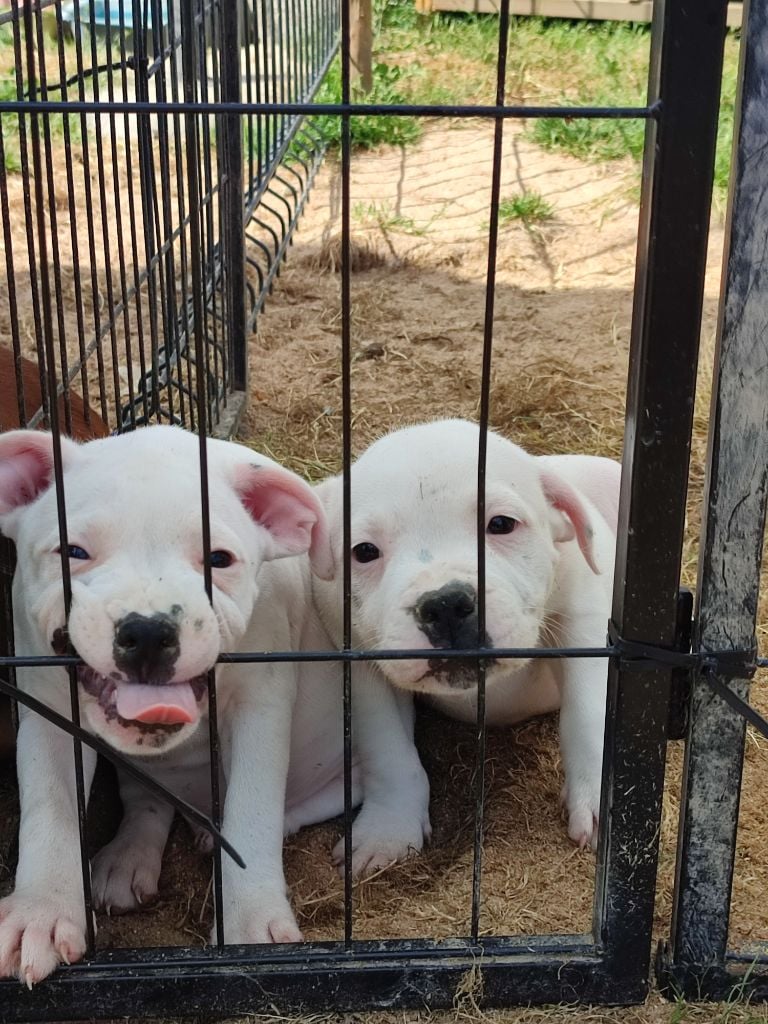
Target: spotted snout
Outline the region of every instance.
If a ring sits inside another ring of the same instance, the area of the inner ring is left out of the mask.
[[[162,613],[146,616],[131,612],[115,624],[113,655],[116,667],[130,678],[141,683],[164,683],[172,678],[180,652],[179,626],[171,617]]]
[[[423,593],[413,608],[413,614],[419,628],[435,650],[459,650],[494,646],[487,632],[480,638],[477,606],[477,592],[471,584],[459,581],[453,581],[438,589]],[[453,689],[468,689],[477,683],[477,662],[471,658],[448,659],[443,657],[429,658],[429,679],[439,686],[446,685]],[[422,688],[426,677],[422,677]]]

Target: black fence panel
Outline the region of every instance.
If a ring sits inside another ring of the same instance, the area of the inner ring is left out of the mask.
[[[263,115],[254,105],[247,119],[218,112],[223,103],[307,103],[318,87],[338,46],[337,0],[319,0],[308,7],[284,0],[196,0],[190,8],[181,0],[115,0],[106,4],[80,0],[42,0],[35,4],[14,3],[0,17],[3,45],[14,47],[16,113],[4,113],[0,127],[0,183],[9,304],[17,287],[30,287],[35,297],[34,345],[19,336],[16,309],[12,310],[14,358],[3,371],[17,373],[20,423],[34,427],[51,421],[46,398],[53,388],[60,396],[62,430],[71,434],[82,420],[90,432],[121,431],[149,422],[171,421],[196,429],[197,371],[203,375],[208,424],[225,437],[235,430],[246,385],[246,338],[277,274],[326,145],[298,112]],[[19,168],[23,185],[30,282],[18,281],[14,260],[20,247],[9,222],[6,166]],[[198,367],[191,337],[196,323],[192,295],[195,279],[201,281],[205,365]],[[185,132],[184,108],[195,110],[196,144],[190,149]],[[52,332],[55,364],[47,366],[45,336]],[[199,221],[199,250],[190,245],[195,218]],[[65,295],[73,298],[74,311],[65,310]]]
[[[768,489],[768,393],[766,383],[765,311],[768,305],[768,279],[763,255],[768,238],[764,163],[760,155],[768,144],[768,60],[765,48],[768,20],[766,4],[746,4],[742,42],[740,95],[737,101],[735,155],[726,238],[726,248],[709,439],[709,472],[702,537],[694,644],[699,653],[723,652],[723,657],[712,669],[714,680],[702,674],[693,683],[686,753],[671,945],[659,953],[658,971],[671,994],[679,992],[691,998],[768,997],[768,952],[764,942],[736,952],[728,950],[728,933],[746,727],[744,715],[728,705],[719,689],[725,687],[746,701],[757,655],[755,634]]]
[[[625,1003],[640,1001],[647,992],[672,661],[664,657],[681,645],[678,587],[726,6],[725,0],[656,0],[648,103],[642,108],[529,108],[505,103],[505,67],[510,4],[501,6],[496,104],[483,107],[387,106],[352,102],[348,8],[320,0],[311,3],[174,0],[132,5],[133,53],[108,22],[98,29],[91,0],[87,45],[80,12],[72,14],[79,69],[70,94],[66,66],[57,80],[61,98],[55,99],[34,53],[42,31],[42,7],[13,7],[10,17],[22,75],[16,100],[0,101],[2,134],[17,123],[23,172],[31,182],[26,222],[31,272],[41,300],[35,352],[40,391],[63,399],[41,405],[54,430],[61,544],[66,551],[66,512],[58,432],[70,429],[75,414],[118,431],[159,419],[178,421],[199,433],[204,563],[210,554],[206,434],[234,429],[248,377],[245,338],[274,278],[322,153],[323,139],[302,117],[315,112],[341,116],[341,373],[343,402],[344,552],[344,634],[341,652],[240,653],[229,662],[337,660],[344,671],[345,860],[351,866],[352,663],[365,659],[429,657],[425,652],[353,651],[350,555],[351,375],[350,120],[356,113],[493,118],[494,141],[478,462],[478,510],[483,526],[485,455],[493,348],[495,267],[502,139],[509,117],[641,117],[647,121],[616,575],[610,642],[596,649],[446,651],[478,664],[477,775],[470,933],[446,940],[357,941],[351,871],[346,872],[344,937],[337,943],[228,947],[219,912],[217,942],[207,949],[169,948],[94,952],[92,933],[85,961],[60,970],[28,992],[15,981],[0,981],[0,1019],[27,1020],[132,1016],[221,1016],[245,1012],[450,1006],[470,978],[483,1006],[570,1001]],[[484,938],[481,934],[485,664],[490,657],[585,657],[609,660],[609,691],[594,921],[591,935]],[[100,184],[86,196],[86,212],[70,209],[92,258],[103,232],[104,274],[94,267],[83,285],[74,357],[61,324],[56,232],[47,233],[45,214],[54,204],[48,133],[54,118],[79,126],[79,146]],[[32,663],[68,666],[72,681],[72,721],[54,721],[76,739],[83,886],[89,903],[85,780],[93,748],[122,765],[119,755],[78,727],[76,656],[39,653],[31,658],[0,657],[8,672]],[[222,907],[222,856],[238,857],[221,835],[214,672],[210,672],[212,821],[169,798],[215,836],[213,905]],[[333,53],[341,25],[342,103],[313,106],[311,99]],[[478,539],[479,620],[485,615],[483,528]],[[96,35],[104,31],[109,69],[98,71]],[[0,679],[0,691],[32,708],[34,700]],[[124,165],[114,158],[121,137],[130,140]],[[63,28],[64,7],[47,0]],[[0,170],[0,198],[7,209],[5,178]],[[80,406],[69,392],[78,381]]]

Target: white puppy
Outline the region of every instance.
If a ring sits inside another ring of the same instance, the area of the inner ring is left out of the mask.
[[[81,445],[62,439],[72,605],[65,616],[51,436],[22,430],[0,436],[0,529],[16,542],[18,558],[13,595],[17,653],[40,655],[73,647],[86,664],[76,671],[84,725],[121,752],[141,759],[144,769],[200,809],[210,809],[207,673],[222,652],[329,648],[329,642],[312,609],[308,550],[320,576],[331,572],[324,514],[315,494],[300,478],[240,445],[208,441],[211,542],[212,605],[204,587],[198,438],[177,428],[158,426]],[[247,863],[245,871],[223,856],[223,928],[228,943],[295,941],[301,937],[287,898],[282,863],[283,834],[343,811],[341,672],[337,664],[220,665],[216,685],[226,795],[222,830]],[[20,846],[15,892],[0,902],[0,976],[15,975],[30,985],[84,953],[86,924],[81,885],[72,740],[22,705],[17,762],[21,805]],[[427,793],[427,784],[412,742],[412,721],[386,686],[362,687],[356,705],[353,787],[355,803],[365,800],[354,831],[356,871],[407,855],[422,837],[390,828],[393,793],[404,787]],[[125,815],[117,835],[94,861],[93,888],[96,906],[117,910],[132,909],[156,894],[162,854],[172,820],[172,809],[133,781],[121,779]],[[69,680],[65,668],[31,668],[18,672],[20,687],[65,715],[70,716]],[[84,747],[86,787],[90,787],[96,756]]]
[[[413,649],[426,650],[464,649],[478,647],[477,588],[477,497],[478,427],[465,421],[447,420],[401,429],[375,442],[352,466],[351,517],[353,630],[356,645],[375,650]],[[583,456],[533,457],[497,434],[488,433],[486,487],[486,634],[481,640],[486,647],[516,648],[604,645],[610,611],[620,467],[612,460]],[[560,709],[560,737],[565,776],[562,798],[568,814],[568,833],[580,846],[595,845],[599,811],[607,672],[605,660],[498,660],[487,667],[487,723],[501,725]],[[421,693],[448,715],[467,721],[476,719],[476,666],[436,656],[432,659],[378,660],[380,671],[397,688]],[[328,512],[337,581],[315,580],[316,601],[331,633],[338,635],[338,586],[341,569],[342,489],[340,477],[320,484],[319,492]]]

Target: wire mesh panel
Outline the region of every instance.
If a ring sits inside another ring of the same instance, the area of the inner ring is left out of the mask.
[[[17,124],[27,182],[33,177],[25,236],[40,301],[36,351],[41,391],[79,380],[82,416],[124,428],[159,419],[178,421],[198,432],[204,588],[212,596],[208,432],[231,416],[232,390],[248,386],[244,341],[253,314],[268,292],[322,151],[322,136],[299,118],[316,112],[341,118],[341,290],[339,366],[342,398],[342,624],[341,651],[237,651],[221,656],[228,667],[333,662],[343,676],[344,852],[344,923],[337,942],[242,947],[229,944],[223,911],[227,875],[243,858],[223,834],[216,677],[208,671],[211,816],[187,805],[79,725],[78,656],[67,648],[2,659],[10,671],[55,665],[70,672],[71,713],[57,715],[2,681],[2,690],[76,740],[76,798],[82,885],[89,931],[87,956],[27,991],[12,981],[0,981],[0,1016],[17,1020],[132,1015],[229,1014],[280,1009],[449,1006],[469,980],[485,1005],[572,1000],[615,1003],[642,1000],[647,988],[671,667],[663,658],[678,642],[678,584],[726,4],[720,0],[669,0],[656,3],[648,102],[642,107],[536,108],[508,105],[505,72],[510,19],[506,2],[499,18],[496,102],[485,107],[380,105],[352,101],[349,10],[297,2],[211,6],[188,0],[118,13],[120,60],[115,59],[111,10],[100,23],[92,0],[88,19],[71,10],[75,61],[90,49],[92,75],[76,77],[77,95],[54,101],[33,40],[44,31],[41,8],[12,9],[15,46],[27,69],[15,98],[0,102],[4,142]],[[353,881],[355,667],[370,661],[431,658],[425,650],[370,651],[354,645],[351,557],[354,299],[351,286],[350,119],[360,114],[491,119],[494,134],[477,463],[477,646],[443,652],[445,659],[472,663],[477,673],[473,857],[467,928],[451,939],[358,941]],[[610,644],[593,648],[486,649],[485,497],[502,150],[506,122],[519,117],[641,118],[647,122],[617,561]],[[590,658],[608,661],[608,706],[593,930],[585,935],[486,937],[482,934],[486,669],[492,659]],[[214,943],[206,949],[94,950],[85,806],[96,749],[213,836]],[[78,344],[73,357],[60,324],[61,259],[51,250],[58,243],[49,134],[54,118],[77,119],[84,162],[93,162],[85,212],[68,207],[70,235],[82,223],[90,254],[112,218],[91,283],[78,281]],[[64,392],[62,414],[49,402],[60,548],[67,553],[67,501],[60,435],[76,405]],[[308,103],[327,65],[341,27],[341,103]],[[61,557],[65,607],[72,601],[67,557]],[[69,10],[55,5],[58,40]],[[110,87],[109,66],[118,63],[122,84]],[[56,81],[69,90],[66,65]]]
[[[19,422],[37,426],[47,419],[42,399],[54,385],[62,397],[62,429],[71,434],[81,416],[89,432],[130,429],[147,422],[168,421],[194,427],[197,372],[202,373],[209,425],[231,433],[245,388],[245,339],[282,260],[325,143],[295,114],[226,118],[212,111],[198,116],[196,147],[188,149],[180,110],[159,112],[161,103],[210,103],[237,100],[299,102],[311,99],[337,46],[337,14],[328,0],[310,6],[279,3],[195,3],[186,13],[181,0],[154,3],[14,3],[0,17],[0,28],[15,80],[3,98],[28,104],[56,102],[57,112],[4,114],[1,125],[3,234],[15,364],[3,368],[17,377]],[[193,280],[202,279],[205,366],[197,366],[191,341]],[[255,283],[243,279],[243,223],[246,227]],[[18,202],[24,204],[24,233],[13,227],[7,211]],[[55,364],[46,371],[45,332],[52,334]],[[199,218],[200,250],[191,249],[192,217]],[[291,159],[280,172],[291,143]]]

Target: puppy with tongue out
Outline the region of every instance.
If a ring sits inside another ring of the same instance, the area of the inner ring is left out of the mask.
[[[208,675],[222,652],[295,650],[330,645],[311,607],[309,562],[320,576],[333,573],[323,511],[312,490],[295,475],[240,445],[214,440],[207,441],[212,599],[206,594],[198,438],[175,427],[157,426],[80,445],[61,439],[67,537],[59,533],[51,435],[17,430],[0,436],[0,530],[15,542],[18,556],[13,602],[17,654],[39,655],[73,650],[82,661],[77,671],[80,712],[85,726],[199,809],[210,810]],[[336,665],[218,665],[216,687],[225,797],[222,831],[247,863],[245,871],[224,857],[223,922],[226,943],[298,941],[301,937],[287,897],[282,864],[283,833],[340,813],[343,808],[343,754],[340,673]],[[85,930],[71,738],[21,704],[17,746],[21,812],[18,868],[14,893],[0,901],[0,977],[14,975],[30,985],[85,953]],[[93,890],[96,906],[114,912],[134,909],[154,897],[173,810],[136,783],[121,777],[124,818],[116,836],[93,860]],[[358,776],[361,758],[355,751],[354,799],[373,805],[359,818],[369,829],[356,840],[364,864],[405,856],[413,843],[408,833],[382,836],[381,816],[365,791],[391,793],[392,782],[377,775],[376,756],[389,765],[391,758],[377,749],[366,756],[366,780]],[[64,715],[71,715],[68,671],[43,666],[18,671],[19,686]],[[390,701],[370,736],[401,730],[399,704]],[[411,739],[406,735],[396,771],[408,765],[426,785]],[[71,579],[71,607],[66,614],[62,582],[62,557],[66,558]],[[86,787],[90,787],[96,755],[83,747]]]

